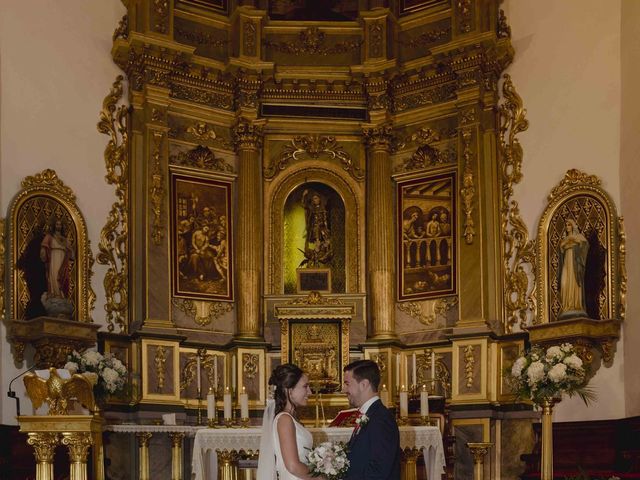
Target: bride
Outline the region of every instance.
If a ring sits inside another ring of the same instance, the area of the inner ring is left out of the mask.
[[[257,480],[309,480],[318,478],[310,475],[306,461],[306,457],[312,447],[312,434],[297,420],[296,407],[305,406],[311,393],[308,376],[297,366],[293,364],[284,364],[275,368],[269,380],[269,384],[273,390],[273,398],[268,401],[264,414]]]

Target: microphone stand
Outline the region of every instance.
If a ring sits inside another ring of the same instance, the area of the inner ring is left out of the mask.
[[[7,396],[14,399],[16,402],[16,406],[17,416],[20,417],[20,398],[17,396],[15,391],[13,391],[11,386],[13,382],[27,373],[34,370],[37,365],[35,364],[19,374],[10,381],[8,388]]]

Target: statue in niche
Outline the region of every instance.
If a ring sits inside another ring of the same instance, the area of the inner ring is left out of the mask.
[[[305,235],[304,260],[300,263],[300,267],[305,266],[311,268],[319,267],[321,264],[325,265],[330,263],[333,256],[333,251],[331,241],[331,233],[329,225],[329,217],[326,199],[317,192],[304,189],[302,196],[302,203],[305,210],[305,218],[306,230]]]
[[[558,319],[562,319],[580,316],[587,316],[585,300],[585,290],[584,286],[586,261],[589,248],[589,243],[586,238],[580,231],[576,222],[572,218],[565,221],[565,235],[559,243],[560,253],[559,257],[560,263],[558,267],[559,277],[561,308]]]
[[[73,313],[73,305],[70,299],[71,265],[75,260],[75,253],[64,231],[64,226],[61,219],[57,218],[45,234],[40,247],[40,259],[45,265],[47,284],[47,289],[42,295],[41,300],[44,307],[49,315],[70,318]]]

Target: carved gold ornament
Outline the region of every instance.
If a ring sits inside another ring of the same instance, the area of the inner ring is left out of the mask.
[[[464,366],[466,383],[466,387],[469,389],[473,387],[475,359],[474,350],[474,345],[468,345],[464,347],[464,360],[465,364]]]
[[[278,159],[272,162],[269,166],[264,168],[264,177],[268,179],[273,179],[279,172],[284,170],[291,161],[299,161],[306,157],[316,159],[322,155],[327,157],[331,160],[337,160],[341,162],[343,169],[349,173],[354,179],[359,180],[364,179],[364,173],[354,162],[352,158],[337,141],[334,136],[322,136],[313,134],[306,136],[296,136],[287,144],[283,148]]]
[[[508,23],[504,10],[500,8],[499,12],[497,30],[497,34],[498,38],[511,38],[511,28]]]
[[[345,42],[338,42],[331,46],[325,46],[326,34],[317,27],[314,26],[300,31],[298,37],[297,42],[281,42],[265,41],[265,46],[281,53],[297,56],[304,55],[319,55],[323,56],[343,54],[358,49],[362,43],[361,40]]]
[[[234,169],[224,159],[218,158],[214,155],[214,152],[207,147],[199,145],[195,148],[186,152],[181,152],[170,157],[170,161],[172,164],[197,168],[205,170],[216,171],[228,173],[233,173]]]
[[[473,219],[474,199],[476,190],[473,169],[474,154],[471,148],[472,131],[468,129],[462,130],[463,148],[463,155],[464,161],[462,187],[460,193],[462,198],[463,210],[465,217],[463,234],[468,245],[472,244],[476,233],[475,228],[475,223]]]
[[[244,353],[243,356],[243,369],[244,375],[247,379],[252,380],[256,377],[258,373],[259,363],[259,354]]]
[[[187,126],[186,132],[192,136],[195,139],[199,141],[211,141],[216,140],[217,136],[213,128],[203,122],[198,122],[193,125]]]
[[[128,332],[128,300],[129,282],[128,278],[129,224],[129,162],[127,121],[129,111],[126,105],[117,106],[117,102],[122,98],[123,88],[122,84],[123,76],[118,76],[109,94],[105,97],[98,127],[100,132],[111,137],[104,152],[107,173],[106,177],[107,183],[116,187],[116,202],[111,206],[106,225],[102,228],[97,263],[108,266],[103,282],[105,289],[106,302],[105,306],[108,331],[113,331],[117,327],[122,334]]]
[[[129,33],[128,16],[125,14],[121,19],[118,24],[118,25],[114,31],[112,36],[112,40],[114,41],[119,38],[127,39]]]
[[[416,37],[409,40],[400,42],[401,44],[406,46],[411,49],[418,48],[422,48],[431,44],[439,41],[443,39],[448,39],[451,34],[451,27],[446,27],[446,28],[430,30],[421,34]]]
[[[626,254],[626,236],[623,217],[619,217],[618,222],[618,231],[619,253],[620,270],[619,272],[620,276],[619,287],[619,300],[618,315],[621,320],[624,320],[626,316],[626,305],[627,283]]]
[[[262,125],[251,121],[245,118],[240,118],[233,130],[233,142],[236,150],[257,150],[262,146],[263,134],[263,129]]]
[[[458,17],[459,33],[469,33],[472,29],[471,20],[472,22],[473,12],[472,7],[473,3],[472,0],[457,0],[456,5]]]
[[[233,309],[234,304],[229,302],[210,302],[193,300],[182,298],[172,298],[172,304],[178,308],[184,313],[192,318],[196,324],[202,327],[209,325],[226,313],[231,312]]]
[[[533,297],[535,270],[535,241],[530,239],[527,228],[520,215],[518,202],[513,199],[513,186],[522,180],[521,168],[523,156],[522,148],[516,136],[527,129],[529,124],[525,117],[526,113],[520,96],[516,92],[509,75],[504,74],[503,92],[504,102],[499,106],[500,123],[499,140],[500,168],[501,172],[500,181],[502,194],[500,200],[501,225],[503,244],[504,315],[503,324],[505,332],[511,332],[516,323],[522,328],[532,321],[535,309]]]
[[[163,213],[164,197],[164,177],[161,164],[161,148],[164,136],[163,132],[153,131],[153,151],[152,155],[153,163],[151,174],[152,177],[150,191],[151,207],[153,215],[153,220],[151,234],[152,239],[155,245],[160,245],[164,236],[164,217]]]
[[[157,390],[159,391],[163,390],[165,382],[166,369],[167,351],[164,346],[158,345],[155,352],[154,361],[156,369],[157,383]]]
[[[446,320],[446,312],[450,310],[456,305],[458,304],[458,297],[446,297],[434,300],[430,300],[421,302],[406,302],[398,303],[398,308],[400,310],[421,323],[428,326],[433,326],[437,319]]]
[[[154,26],[155,30],[160,33],[167,33],[167,23],[169,12],[169,0],[153,0],[153,5],[156,18]]]

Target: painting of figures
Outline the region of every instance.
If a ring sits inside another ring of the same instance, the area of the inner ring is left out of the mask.
[[[420,178],[399,182],[397,191],[398,225],[397,229],[398,247],[398,297],[400,301],[422,299],[444,295],[455,294],[456,286],[455,276],[456,270],[456,207],[455,203],[456,181],[455,172],[424,176]]]
[[[231,255],[232,249],[231,206],[231,182],[204,177],[198,177],[191,173],[187,174],[172,172],[171,177],[172,254],[173,296],[208,300],[233,300],[232,261]]]

